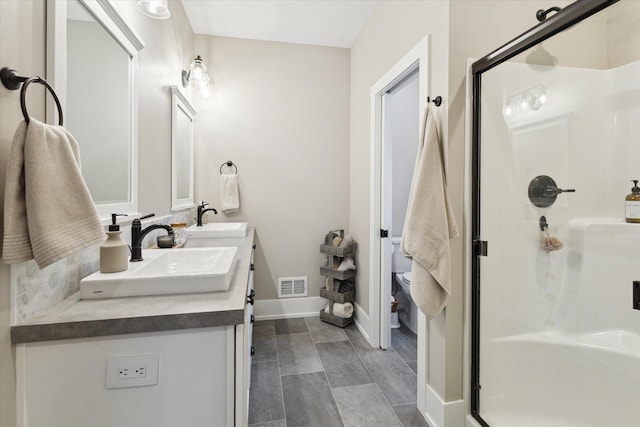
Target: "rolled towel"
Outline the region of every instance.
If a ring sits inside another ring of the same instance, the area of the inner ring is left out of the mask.
[[[355,270],[356,268],[355,263],[352,257],[347,257],[342,260],[337,268],[338,271]]]
[[[340,248],[347,249],[351,247],[354,243],[355,241],[351,235],[347,234],[341,241],[338,247]]]
[[[333,312],[332,314],[338,317],[345,318],[349,318],[353,316],[353,305],[350,303],[341,303],[333,302]],[[330,304],[332,303],[327,303],[325,307],[325,313],[330,313]]]
[[[332,244],[335,247],[339,247],[343,239],[339,236],[337,236],[333,239]]]

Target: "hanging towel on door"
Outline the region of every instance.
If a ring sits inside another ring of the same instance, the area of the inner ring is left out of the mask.
[[[238,211],[240,205],[239,200],[239,191],[238,176],[237,172],[232,174],[222,174],[220,178],[220,186],[221,208],[226,215]]]
[[[65,129],[59,126],[47,125],[31,117],[28,125],[23,121],[16,131],[10,151],[5,187],[3,258],[8,264],[34,259],[41,269],[88,246],[104,241],[105,234],[90,194],[81,173],[78,144],[72,135]]]
[[[427,105],[424,117],[405,220],[400,249],[404,256],[412,259],[412,269],[411,294],[418,308],[431,319],[440,313],[446,305],[451,295],[450,272],[450,252],[449,239],[458,235],[458,228],[450,206],[446,184],[444,152],[434,114]]]

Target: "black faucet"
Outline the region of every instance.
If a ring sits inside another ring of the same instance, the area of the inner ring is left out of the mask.
[[[161,228],[167,230],[169,236],[174,236],[174,231],[171,226],[164,224],[153,224],[147,227],[143,231],[140,219],[145,219],[153,216],[156,214],[152,213],[133,220],[131,227],[131,240],[132,244],[131,249],[131,255],[130,262],[142,261],[142,242],[145,236],[151,231]]]
[[[213,211],[215,215],[216,213],[217,215],[217,210],[213,208],[209,208],[205,209],[205,207],[210,204],[208,202],[202,201],[200,205],[197,206],[197,219],[196,217],[197,222],[196,226],[203,226],[202,221],[203,214],[207,212],[208,211]]]

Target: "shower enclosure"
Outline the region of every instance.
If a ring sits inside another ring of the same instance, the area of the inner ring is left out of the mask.
[[[640,179],[640,1],[580,0],[559,11],[550,11],[540,24],[473,65],[473,152],[472,369],[471,377],[472,415],[481,425],[494,427],[601,426],[631,427],[640,424],[640,224],[625,222],[625,197],[633,186],[632,179]]]

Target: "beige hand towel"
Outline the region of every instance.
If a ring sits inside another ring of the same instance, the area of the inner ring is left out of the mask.
[[[62,127],[44,124],[31,117],[29,125],[22,121],[16,131],[11,148],[6,178],[4,214],[3,258],[7,264],[34,259],[39,267],[43,268],[88,246],[104,241],[105,234],[92,199],[81,174],[78,145],[72,135]]]
[[[226,174],[221,175],[220,184],[221,210],[226,214],[233,213],[237,211],[240,205],[239,196],[238,173]]]
[[[400,249],[404,255],[412,259],[412,269],[411,294],[419,309],[431,319],[441,312],[446,305],[451,294],[450,273],[450,252],[449,239],[458,235],[458,230],[449,202],[446,185],[444,153],[433,112],[427,106],[414,171]]]

